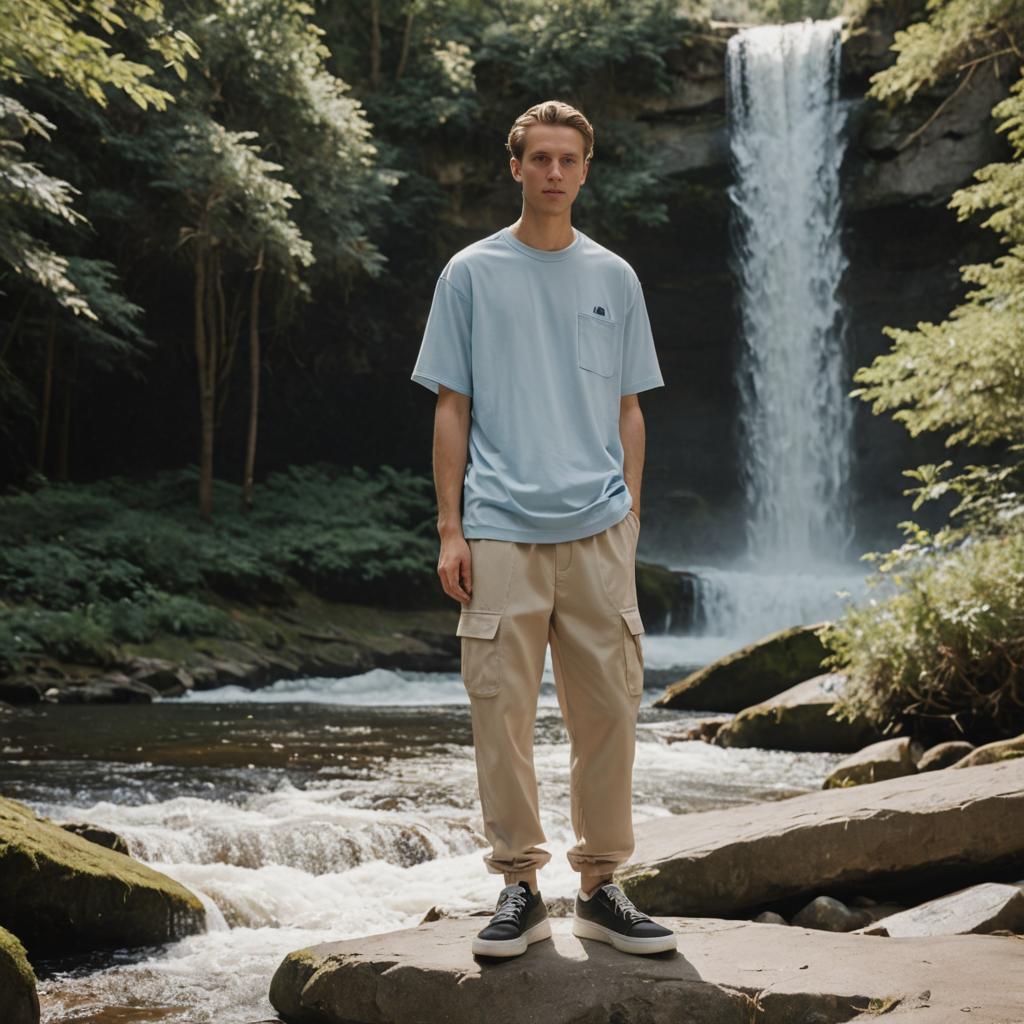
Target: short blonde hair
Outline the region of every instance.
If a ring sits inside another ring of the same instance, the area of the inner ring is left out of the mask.
[[[508,136],[506,147],[517,160],[522,161],[525,147],[527,129],[532,125],[543,124],[555,124],[566,125],[576,129],[582,134],[584,145],[584,162],[588,161],[592,158],[594,149],[594,131],[592,125],[582,112],[570,105],[558,100],[548,100],[534,105],[517,118]]]

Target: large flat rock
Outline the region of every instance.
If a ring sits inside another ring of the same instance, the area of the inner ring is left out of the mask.
[[[1024,758],[962,769],[949,768],[861,786],[824,790],[777,801],[657,818],[637,824],[635,854],[615,878],[638,905],[650,914],[723,916],[756,909],[770,902],[796,896],[839,895],[856,887],[970,881],[987,871],[1024,869]]]
[[[470,942],[486,918],[442,919],[408,929],[309,947],[289,954],[274,974],[269,1000],[288,1024],[451,1024],[500,1020],[504,1024],[756,1024],[827,1024],[848,1020],[907,1019],[919,1024],[1008,1024],[1024,1019],[1024,942],[1016,938],[978,935],[893,939],[722,919],[660,918],[678,933],[678,952],[644,957],[621,953],[604,944],[572,936],[569,919],[552,919],[553,938],[532,944],[524,955],[504,961],[473,957]]]

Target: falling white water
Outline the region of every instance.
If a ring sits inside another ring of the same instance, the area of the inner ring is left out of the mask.
[[[732,207],[732,264],[739,295],[739,353],[738,364],[740,469],[746,505],[745,549],[732,566],[685,566],[696,577],[695,622],[703,655],[725,652],[785,627],[831,620],[865,593],[865,573],[850,550],[854,533],[850,495],[850,462],[852,422],[851,369],[844,344],[845,322],[837,291],[847,263],[841,247],[840,168],[844,154],[845,114],[838,97],[841,20],[837,19],[748,28],[730,37],[727,49],[727,104],[734,182],[729,191]]]
[[[840,19],[748,28],[731,37],[727,47],[728,114],[735,183],[730,190],[734,216],[733,260],[740,291],[741,356],[738,376],[741,399],[742,469],[748,507],[747,546],[751,564],[761,571],[798,571],[821,563],[834,565],[845,556],[853,534],[849,495],[851,424],[850,374],[843,342],[844,324],[837,289],[847,262],[840,243],[839,172],[844,150],[844,122],[837,96],[840,55]]]

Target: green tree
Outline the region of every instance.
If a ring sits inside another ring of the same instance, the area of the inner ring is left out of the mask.
[[[165,197],[160,214],[166,248],[180,247],[191,264],[194,294],[192,334],[196,361],[200,411],[199,506],[203,518],[211,518],[215,436],[227,393],[226,386],[248,318],[250,407],[243,478],[245,505],[252,505],[261,343],[261,309],[267,280],[277,285],[273,332],[285,331],[293,321],[296,299],[310,300],[315,283],[334,288],[343,274],[378,271],[384,259],[369,238],[366,222],[384,201],[393,179],[377,167],[369,127],[359,103],[346,95],[349,86],[326,69],[327,50],[312,19],[313,9],[301,0],[199,0],[169,5],[170,16],[196,38],[201,53],[198,72],[179,89],[179,114],[126,125],[115,140],[124,157],[138,164],[149,184]]]
[[[1008,96],[992,110],[1012,146],[1013,160],[977,169],[974,183],[955,192],[949,204],[960,221],[987,213],[981,225],[997,232],[1007,251],[991,263],[962,266],[963,281],[977,285],[942,323],[919,323],[914,331],[886,327],[893,348],[853,375],[859,387],[850,393],[871,403],[874,413],[890,410],[914,437],[923,432],[946,433],[946,446],[994,446],[1006,454],[994,465],[974,466],[946,479],[952,460],[907,471],[920,484],[906,493],[917,495],[913,508],[948,493],[958,493],[962,499],[950,518],[960,518],[933,537],[911,521],[900,525],[913,539],[882,562],[885,569],[934,545],[947,547],[980,530],[1020,529],[1023,510],[1018,492],[1024,447],[1024,207],[1024,79],[1016,79]],[[950,96],[965,88],[974,76],[1010,65],[1021,71],[1024,58],[1017,41],[1024,36],[1024,6],[1016,0],[928,0],[929,19],[895,34],[896,63],[873,76],[869,95],[892,106],[907,102],[923,87],[953,78],[959,80]]]
[[[92,222],[73,206],[80,190],[50,168],[59,161],[54,122],[18,97],[62,93],[66,104],[81,110],[107,107],[111,93],[124,95],[140,109],[165,108],[173,95],[147,81],[155,69],[112,48],[103,34],[124,43],[134,27],[149,24],[149,50],[183,78],[186,58],[197,52],[191,38],[166,26],[161,0],[87,0],[73,4],[59,0],[3,0],[0,4],[0,75],[5,83],[0,110],[0,281],[19,296],[0,347],[0,404],[5,410],[0,431],[10,432],[12,416],[38,415],[35,466],[44,471],[51,433],[51,413],[58,391],[61,411],[55,472],[67,475],[71,401],[75,371],[82,355],[95,365],[110,367],[138,355],[145,342],[136,322],[142,310],[123,296],[115,267],[108,261],[82,254]],[[12,366],[12,354],[16,345],[32,346],[40,357],[24,359],[29,375]],[[32,392],[33,369],[42,377],[38,402]]]
[[[832,652],[823,664],[843,670],[849,679],[839,715],[866,714],[885,727],[913,722],[928,731],[938,723],[986,740],[1019,732],[1024,725],[1024,700],[1018,684],[1024,651],[1024,455],[1024,106],[1024,56],[1018,43],[1024,32],[1024,6],[1017,0],[927,0],[927,19],[895,35],[896,63],[873,76],[870,95],[892,107],[909,101],[921,88],[949,83],[946,103],[979,74],[1015,69],[1018,76],[993,112],[1010,143],[1013,159],[977,169],[974,183],[955,192],[949,205],[960,220],[976,217],[999,236],[1005,251],[992,262],[961,267],[963,281],[974,287],[942,323],[919,322],[914,330],[885,328],[893,347],[853,375],[860,387],[850,393],[870,402],[875,413],[889,411],[914,435],[936,431],[950,448],[988,447],[987,461],[948,473],[953,460],[904,471],[918,483],[904,493],[915,495],[913,509],[949,493],[960,497],[946,524],[934,534],[910,520],[899,524],[908,539],[896,549],[862,556],[880,565],[869,585],[888,584],[889,596],[849,610],[820,634]]]

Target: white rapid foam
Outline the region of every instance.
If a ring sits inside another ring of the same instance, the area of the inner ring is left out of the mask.
[[[287,952],[320,943],[413,926],[434,906],[455,913],[492,907],[502,880],[486,871],[473,748],[466,739],[425,744],[417,756],[381,757],[340,779],[334,766],[296,786],[284,772],[274,788],[221,792],[212,775],[210,796],[175,795],[164,799],[136,791],[133,805],[101,801],[33,805],[46,817],[90,822],[122,833],[135,855],[193,890],[207,907],[207,931],[154,951],[124,952],[103,969],[56,975],[39,982],[44,1024],[93,1021],[97,1024],[244,1024],[274,1016],[267,995],[271,977]],[[719,748],[704,742],[679,740],[680,729],[703,715],[656,713],[639,723],[634,778],[634,821],[817,789],[838,755]],[[574,841],[570,813],[570,749],[558,709],[539,708],[534,752],[541,797],[541,819],[551,857],[540,878],[545,897],[572,896],[578,881],[564,854]],[[286,737],[309,719],[281,706],[278,719],[266,719],[267,735]],[[232,716],[247,721],[246,708],[225,702],[215,727],[231,729]],[[97,771],[105,788],[120,766],[113,762]],[[425,725],[453,712],[424,706]],[[351,727],[362,733],[370,719],[361,707]],[[329,737],[339,728],[337,718],[320,726]],[[400,679],[388,690],[402,707]]]

